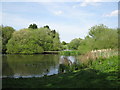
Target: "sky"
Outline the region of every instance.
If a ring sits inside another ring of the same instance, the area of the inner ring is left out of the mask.
[[[50,2],[27,2],[29,1],[23,2],[1,2],[2,6],[0,9],[2,10],[0,13],[0,21],[2,21],[1,23],[5,26],[11,26],[17,30],[19,30],[23,28],[27,28],[30,24],[34,23],[38,25],[38,27],[42,27],[46,25],[50,25],[49,26],[52,30],[55,29],[60,35],[60,39],[61,41],[65,41],[69,43],[72,39],[76,38],[80,38],[84,39],[84,38],[88,33],[90,28],[95,25],[103,24],[111,28],[117,28],[118,26],[118,2],[94,2],[92,1],[99,1],[97,0],[93,0],[91,1],[93,2],[89,2],[91,0],[83,0],[85,1],[77,2],[73,2],[75,1],[69,2],[63,2],[65,1],[59,2],[54,2],[56,1]]]

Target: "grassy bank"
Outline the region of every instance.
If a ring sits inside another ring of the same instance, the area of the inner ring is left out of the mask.
[[[60,51],[45,51],[41,54],[59,54]]]
[[[87,68],[71,72],[67,73],[62,73],[57,75],[47,76],[39,78],[26,78],[13,79],[9,78],[3,79],[3,88],[115,88],[120,87],[120,79],[118,77],[118,57],[116,56],[105,59],[98,59],[95,61],[89,64]]]
[[[76,50],[71,50],[73,51],[60,51],[59,54],[62,55],[67,56],[71,56],[80,55],[80,51]]]

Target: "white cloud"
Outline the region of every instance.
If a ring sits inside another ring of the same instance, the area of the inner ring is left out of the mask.
[[[37,3],[46,7],[43,7],[49,11],[49,12],[57,16],[60,15],[64,13],[64,9],[60,6],[58,2],[49,2],[47,3],[43,2],[39,2]],[[61,3],[62,5],[64,4],[62,3]]]
[[[104,0],[84,0],[84,2],[99,2]]]
[[[80,3],[80,4],[72,6],[74,7],[73,8],[82,7],[89,6],[87,5],[97,6],[101,4],[97,2],[105,2],[102,0],[85,0],[81,2]]]
[[[120,0],[83,0],[81,4],[78,6],[84,7],[90,5],[94,6],[98,6],[99,5],[98,2],[118,2]],[[74,5],[73,8],[75,7]]]
[[[56,15],[60,15],[64,12],[60,10],[58,11],[52,12]]]
[[[118,2],[120,0],[82,0],[82,3],[83,2],[89,3],[90,2]],[[80,1],[81,1],[81,0],[78,0]]]
[[[119,2],[119,0],[1,0],[1,2]]]
[[[87,6],[88,3],[84,2],[79,5],[83,7],[86,6]]]
[[[92,12],[88,12],[83,10],[77,9],[75,9],[69,5],[67,5],[64,3],[48,2],[50,3],[38,3],[41,5],[45,6],[45,9],[51,13],[57,16],[66,17],[64,18],[69,18],[80,19],[80,21],[82,16],[83,18],[86,17],[90,16],[94,16],[94,13]]]
[[[0,0],[3,2],[77,2],[74,0]],[[78,0],[81,1],[83,0]]]
[[[105,17],[107,17],[118,16],[119,13],[120,15],[120,10],[115,10],[111,12],[111,13],[103,15]]]
[[[104,0],[85,0],[79,5],[83,7],[84,7],[88,5],[97,6],[99,4],[96,2],[100,2]]]

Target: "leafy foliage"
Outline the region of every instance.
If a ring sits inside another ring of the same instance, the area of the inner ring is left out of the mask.
[[[50,29],[48,25],[47,25],[45,26],[43,27],[49,29]]]
[[[113,57],[106,59],[107,60],[101,59],[101,58],[93,62],[92,63],[91,68],[98,70],[100,70],[102,72],[115,72],[113,71],[118,72],[118,63],[117,65],[118,61],[118,56],[113,56]]]
[[[6,49],[6,44],[7,44],[9,39],[11,38],[13,33],[15,30],[15,29],[9,26],[5,26],[4,28],[4,26],[0,26],[0,30],[2,34],[2,53],[6,53],[7,47]]]
[[[78,38],[73,39],[68,45],[68,48],[72,50],[77,50],[79,45],[80,45],[82,39]]]
[[[14,43],[13,47],[15,45],[17,46],[15,47],[24,48],[23,46],[26,44],[27,46],[26,46],[24,47],[29,47],[28,44],[31,49],[29,51],[33,53],[38,53],[40,51],[30,51],[32,50],[39,47],[39,45],[41,49],[40,52],[45,51],[66,50],[64,49],[79,50],[81,54],[84,54],[92,50],[105,49],[109,48],[114,49],[118,48],[118,36],[119,30],[117,29],[113,29],[109,28],[106,26],[102,24],[91,27],[88,34],[85,38],[85,39],[76,38],[74,39],[69,43],[66,43],[64,40],[61,44],[60,41],[59,34],[55,31],[57,30],[51,30],[48,25],[47,25],[42,28],[38,28],[36,24],[31,24],[30,23],[29,28],[20,30],[21,31],[16,31],[11,27],[8,26],[4,27],[1,26],[2,36],[2,52],[6,52],[6,49],[8,53],[11,53],[16,50],[16,49],[14,50],[10,49],[12,48],[12,43],[14,42]],[[22,52],[17,49],[17,51],[16,53]],[[12,38],[12,33],[15,31],[15,32]],[[22,53],[28,53],[30,52],[26,51]],[[34,47],[29,45],[33,45],[36,47],[34,48],[33,48]],[[6,47],[7,44],[8,42],[8,48]],[[19,43],[22,45],[16,45]],[[8,41],[9,41],[10,41],[9,44]],[[18,42],[19,40],[20,42]],[[10,45],[11,43],[11,47]]]
[[[9,41],[7,45],[7,53],[20,53],[29,54],[38,53],[42,53],[44,51],[55,50],[59,50],[60,46],[59,34],[57,32],[53,33],[50,29],[44,28],[39,28],[37,29],[24,29],[17,31],[13,33],[13,36]],[[11,47],[15,46],[14,47],[14,48]],[[53,36],[54,34],[54,38]]]
[[[109,28],[106,26],[102,24],[94,26],[90,29],[90,30],[88,35],[86,36],[84,40],[83,39],[79,47],[77,48],[82,52],[80,53],[85,53],[92,50],[104,49],[111,48],[111,49],[118,48],[118,30],[117,29],[113,29]]]
[[[62,45],[66,45],[67,43],[64,41],[62,41]]]
[[[61,50],[60,55],[68,56],[71,56],[80,55],[80,51],[62,51]]]
[[[0,26],[0,53],[2,53],[2,26]]]
[[[28,28],[35,29],[37,29],[38,28],[36,24],[30,24]]]

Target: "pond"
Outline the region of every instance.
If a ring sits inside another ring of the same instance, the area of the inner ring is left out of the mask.
[[[11,78],[26,78],[37,77],[41,77],[45,75],[51,75],[60,73],[65,72],[66,72],[65,68],[62,67],[66,65],[69,66],[70,66],[74,64],[77,64],[77,60],[78,61],[76,56],[62,56],[55,54],[45,54],[43,55],[3,55],[2,58],[2,78],[10,77]]]

